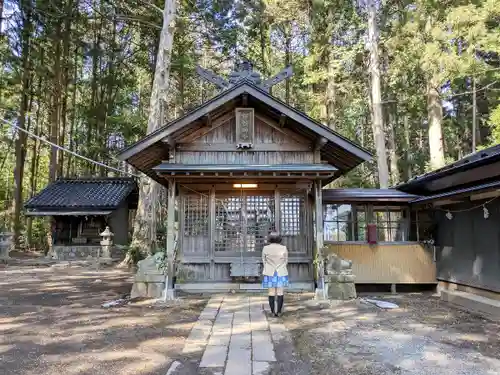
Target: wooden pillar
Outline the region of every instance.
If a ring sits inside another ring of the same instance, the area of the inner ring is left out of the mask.
[[[210,279],[215,281],[215,229],[216,231],[215,225],[216,211],[215,213],[216,208],[215,201],[216,192],[215,185],[213,185],[210,190],[209,201],[208,203],[209,207],[208,215],[209,213],[209,227],[210,249],[209,248],[210,256]]]
[[[316,245],[319,252],[322,247],[324,243],[323,240],[323,215],[322,194],[322,190],[321,181],[314,181],[315,193],[315,205],[316,227],[316,231],[315,235],[316,241]]]
[[[280,192],[276,187],[275,192],[275,230],[282,235],[281,230],[280,219],[281,221],[281,211],[280,196]]]
[[[358,217],[358,212],[357,207],[356,205],[352,205],[351,208],[351,212],[352,232],[352,236],[351,240],[354,241],[358,241],[359,239]]]
[[[167,297],[173,297],[173,291],[174,285],[173,281],[174,275],[174,269],[175,237],[175,206],[176,188],[176,184],[175,179],[170,179],[169,182],[167,192],[167,225],[166,246],[167,266],[168,284],[166,287],[167,293]]]
[[[306,234],[307,236],[306,240],[307,246],[307,255],[313,257],[315,253],[314,245],[315,243],[314,220],[314,211],[315,209],[314,202],[311,196],[308,191],[305,195],[307,212]]]

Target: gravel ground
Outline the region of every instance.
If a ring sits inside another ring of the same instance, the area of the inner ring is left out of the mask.
[[[370,296],[370,298],[384,299],[398,304],[401,308],[393,310],[383,310],[359,300],[337,305],[325,306],[305,302],[306,296],[296,297],[288,296],[288,311],[284,317],[285,323],[292,336],[295,349],[298,355],[311,364],[311,374],[360,375],[376,374],[381,375],[395,374],[414,375],[481,375],[500,374],[500,324],[469,313],[458,310],[440,301],[438,297],[428,294],[408,294],[393,296]]]
[[[139,375],[165,375],[171,363],[181,357],[184,340],[207,300],[200,298],[181,299],[167,306],[154,304],[147,301],[139,301],[125,306],[106,309],[101,307],[102,303],[119,298],[130,291],[131,275],[127,272],[115,269],[92,270],[87,268],[29,267],[16,265],[0,268],[0,374],[45,375],[59,374],[72,375],[130,374]]]
[[[131,274],[123,270],[111,269],[93,270],[83,267],[54,267],[26,266],[30,263],[19,262],[14,265],[0,267],[0,374],[19,375],[105,375],[165,375],[173,361],[177,360],[182,364],[180,373],[188,375],[202,374],[198,368],[201,352],[186,356],[181,354],[185,339],[208,299],[200,297],[183,298],[166,306],[139,301],[120,307],[106,309],[101,307],[101,303],[119,298],[131,290]],[[485,375],[500,374],[500,323],[455,309],[431,294],[411,294],[392,296],[370,296],[397,303],[401,308],[394,310],[383,310],[359,300],[335,305],[318,304],[311,300],[312,295],[286,295],[284,322],[289,331],[285,338],[275,346],[278,362],[273,365],[270,375],[372,375]]]

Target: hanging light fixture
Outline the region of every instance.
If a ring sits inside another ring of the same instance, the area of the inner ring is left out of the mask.
[[[489,212],[489,211],[486,206],[483,206],[483,213],[484,219],[488,219],[490,215]]]
[[[446,214],[446,218],[449,220],[452,220],[453,219],[453,215],[449,210]]]
[[[244,183],[242,184],[233,184],[233,188],[245,189],[250,188],[257,188],[258,186],[258,184],[250,183]]]

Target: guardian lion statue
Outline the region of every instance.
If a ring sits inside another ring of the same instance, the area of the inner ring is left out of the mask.
[[[346,274],[352,274],[352,261],[344,259],[335,254],[336,253],[331,253],[327,255],[325,262],[325,275]]]

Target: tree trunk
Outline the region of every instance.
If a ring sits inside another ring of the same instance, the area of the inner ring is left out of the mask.
[[[372,107],[372,121],[373,135],[377,158],[379,188],[388,188],[389,184],[389,175],[384,131],[382,105],[381,100],[381,90],[378,41],[377,13],[375,0],[368,0],[368,34],[370,54],[371,95]]]
[[[390,166],[391,184],[395,185],[400,182],[401,177],[400,176],[398,164],[399,164],[399,157],[397,153],[396,139],[395,132],[395,127],[397,122],[397,118],[395,110],[394,113],[391,113],[389,119],[389,150]]]
[[[412,146],[411,148],[410,133],[410,129],[408,115],[404,115],[404,129],[405,135],[406,149],[405,153],[406,163],[406,179],[408,180],[412,178],[412,174],[411,153]]]
[[[61,50],[60,46],[61,34],[61,25],[60,20],[56,20],[55,30],[52,41],[54,59],[52,75],[53,81],[51,105],[50,112],[51,112],[50,119],[50,142],[57,144],[58,142],[58,137],[61,112],[60,106],[61,88]],[[58,149],[55,147],[51,147],[49,170],[49,180],[50,182],[55,180],[57,176],[58,154]]]
[[[117,47],[116,35],[117,33],[117,22],[114,18],[111,27],[112,27],[111,52],[109,56],[107,77],[106,82],[106,89],[103,100],[103,106],[104,106],[102,122],[102,136],[100,140],[102,146],[100,149],[100,162],[106,162],[109,166],[109,160],[108,151],[113,151],[107,149],[107,140],[109,135],[108,126],[108,117],[112,112],[116,95],[118,91],[115,79]],[[108,176],[108,169],[104,167],[101,167],[101,176]]]
[[[96,109],[98,97],[98,79],[100,63],[100,57],[101,31],[102,19],[98,28],[97,19],[93,26],[92,70],[91,89],[91,96],[89,105],[90,111],[90,117],[87,128],[86,137],[85,155],[90,158],[94,158],[92,147],[92,135],[98,130],[97,119],[97,113]],[[93,166],[93,165],[86,164],[85,171],[89,175]],[[93,9],[97,9],[98,5],[97,1],[93,0]]]
[[[33,139],[32,151],[30,167],[30,198],[33,197],[36,191],[36,176],[38,171],[39,159],[39,148],[42,144],[37,139]],[[36,96],[38,101],[36,110],[35,119],[35,126],[34,133],[39,136],[40,130],[40,117],[42,97],[42,77],[43,76],[39,75]],[[33,247],[32,229],[33,227],[33,217],[29,215],[27,222],[27,241],[30,248]],[[45,51],[41,50],[40,62],[43,67],[44,56],[44,52]]]
[[[70,52],[71,30],[71,22],[73,18],[73,0],[68,0],[65,11],[66,15],[64,23],[63,37],[62,70],[62,84],[64,88],[62,92],[62,99],[61,120],[62,124],[59,135],[60,139],[59,144],[64,147],[66,142],[66,137],[68,114],[67,116],[68,100],[68,93],[70,82]],[[58,176],[63,176],[64,170],[64,160],[65,156],[64,152],[59,152],[58,169]]]
[[[329,58],[328,65],[328,77],[326,95],[326,101],[327,123],[328,127],[334,130],[336,129],[336,122],[335,105],[336,101],[335,78],[334,55],[333,46],[330,46]]]
[[[476,82],[476,78],[474,75],[472,78],[473,87],[472,92],[473,90],[472,96],[473,100],[472,107],[472,152],[474,153],[476,152],[477,140],[477,103]]]
[[[265,77],[271,76],[271,70],[269,58],[270,53],[269,49],[270,41],[269,42],[270,34],[270,28],[268,20],[266,18],[266,3],[264,0],[260,0],[259,13],[259,33],[260,49],[262,68],[261,74]]]
[[[30,198],[33,197],[36,189],[35,184],[35,178],[37,162],[38,155],[37,150],[38,143],[36,139],[33,140],[32,153],[30,169]],[[33,217],[29,215],[27,222],[27,242],[30,247],[33,247],[32,231],[33,225]],[[38,132],[38,128],[35,132],[37,134]]]
[[[78,46],[75,49],[74,61],[73,80],[72,90],[71,109],[71,115],[69,135],[69,150],[73,152],[74,144],[74,133],[76,118],[76,110],[77,88],[76,84],[78,71],[77,65],[78,53]],[[67,158],[66,176],[71,176],[71,169],[72,155],[68,153]]]
[[[24,129],[30,98],[30,37],[32,32],[31,15],[32,8],[31,4],[25,4],[25,2],[21,2],[21,10],[23,14],[22,45],[22,79],[21,100],[17,124],[20,129]],[[14,174],[14,195],[13,240],[14,248],[18,249],[20,244],[21,224],[20,217],[23,200],[23,185],[24,167],[26,155],[26,149],[27,135],[22,131],[18,130],[15,145],[15,156],[16,160]]]
[[[162,108],[165,109],[167,94],[169,83],[169,75],[171,56],[175,26],[176,0],[165,0],[163,19],[163,23],[160,38],[150,102],[150,109],[148,117],[148,122],[147,133],[149,134],[161,126],[161,118]],[[153,213],[158,207],[157,202],[159,189],[156,183],[146,176],[142,176],[139,185],[139,199],[137,211],[134,223],[134,229],[131,249],[137,249],[144,255],[152,252],[156,242],[156,234],[157,224],[154,219],[158,216]],[[130,263],[130,252],[122,264],[124,265]]]
[[[442,120],[443,116],[442,105],[438,89],[439,86],[436,79],[431,79],[427,85],[427,100],[428,122],[428,133],[430,156],[430,168],[433,170],[443,167],[445,164],[442,129]]]
[[[185,81],[185,67],[183,64],[180,68],[178,82],[179,91],[178,92],[178,98],[179,102],[178,106],[180,110],[180,116],[183,116],[185,113],[185,98],[186,94],[185,90],[186,86]]]
[[[335,49],[334,45],[330,41],[328,48],[328,65],[327,72],[328,76],[327,80],[326,101],[327,123],[328,127],[334,130],[336,129],[335,113],[336,95],[335,78],[336,80],[335,63]],[[328,20],[329,26],[333,25],[335,20],[334,13],[334,7],[329,5],[328,12]]]
[[[291,33],[291,27],[288,26],[290,25],[284,25],[283,28],[285,40],[285,66],[287,67],[291,65],[291,44],[292,40]],[[285,82],[285,102],[290,105],[291,93],[291,83],[289,78]]]
[[[366,130],[368,124],[365,124],[360,122],[358,126],[359,126],[359,140],[360,144],[362,147],[366,147],[365,144],[365,128]],[[362,176],[365,176],[367,172],[367,163],[362,163],[360,167]]]

